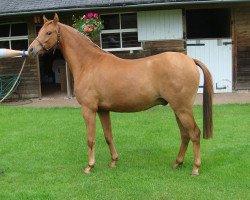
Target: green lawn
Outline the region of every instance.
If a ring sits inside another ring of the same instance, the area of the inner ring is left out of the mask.
[[[85,128],[79,109],[71,108],[48,108],[44,109],[32,108],[0,107],[0,200],[11,199],[77,199],[144,199],[184,199],[250,199],[250,104],[243,105],[214,105],[214,138],[210,140],[201,140],[201,148],[202,164],[199,177],[190,176],[193,162],[192,144],[189,148],[184,165],[177,170],[173,170],[170,166],[175,159],[179,149],[180,139],[174,115],[169,107],[156,107],[145,112],[128,114],[112,113],[112,118],[115,144],[119,154],[119,160],[118,165],[114,170],[107,167],[110,160],[109,152],[102,133],[99,120],[97,128],[96,155],[96,166],[90,175],[83,174],[82,170],[87,164],[87,150]],[[198,124],[202,128],[202,115],[201,106],[194,106],[195,114]]]

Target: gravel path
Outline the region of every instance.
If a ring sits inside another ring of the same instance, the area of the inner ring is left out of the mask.
[[[80,107],[80,106],[77,101],[76,98],[66,98],[65,95],[61,94],[57,94],[55,95],[50,97],[46,97],[41,99],[35,99],[23,101],[8,103],[4,103],[3,105],[17,106],[30,107]],[[246,103],[250,103],[250,91],[240,91],[242,92],[238,92],[219,94],[215,94],[214,97],[214,104],[227,104],[238,103],[242,104]],[[195,104],[202,104],[202,95],[198,94],[195,101]]]

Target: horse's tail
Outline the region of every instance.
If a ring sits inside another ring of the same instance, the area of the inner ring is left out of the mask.
[[[198,65],[202,70],[204,75],[204,79],[203,98],[203,138],[206,139],[212,138],[213,132],[213,119],[212,106],[213,88],[213,84],[212,77],[209,71],[205,65],[200,61],[196,59],[193,59],[196,65]]]

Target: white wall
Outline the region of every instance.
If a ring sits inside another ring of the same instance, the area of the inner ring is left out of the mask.
[[[138,26],[138,40],[141,41],[154,41],[161,40],[182,39],[183,37],[183,26],[182,11],[183,10],[180,9],[176,10],[166,10],[150,11],[146,11],[138,12],[137,16]]]

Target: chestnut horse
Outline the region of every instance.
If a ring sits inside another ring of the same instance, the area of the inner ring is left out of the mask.
[[[201,68],[204,74],[203,115],[203,138],[212,138],[212,97],[213,89],[211,75],[204,64],[181,53],[169,52],[163,53],[145,58],[132,60],[119,58],[102,50],[85,36],[73,28],[59,22],[57,14],[55,14],[54,19],[50,21],[44,17],[44,24],[37,37],[29,47],[28,51],[30,56],[35,57],[40,53],[44,53],[54,49],[59,48],[68,64],[73,75],[74,81],[74,90],[76,98],[81,106],[87,132],[88,156],[88,164],[84,171],[86,173],[90,173],[95,164],[95,151],[96,113],[98,114],[102,125],[106,141],[109,147],[111,156],[111,161],[110,166],[115,167],[118,157],[112,138],[112,133],[110,115],[110,111],[119,112],[135,112],[145,110],[157,105],[165,105],[169,104],[174,111],[181,135],[181,146],[176,160],[173,165],[174,169],[183,163],[184,158],[190,138],[193,144],[194,154],[194,164],[192,174],[198,175],[201,162],[200,157],[200,131],[194,119],[192,108],[197,92],[200,78],[197,65]]]

